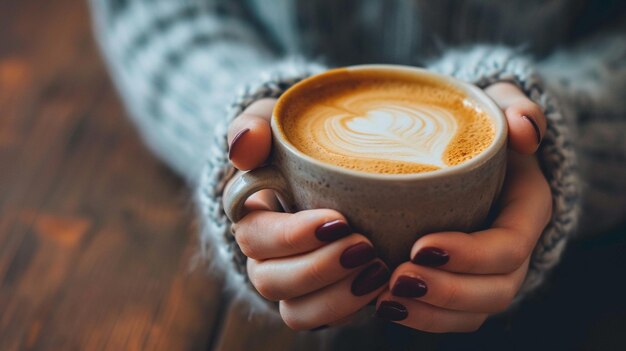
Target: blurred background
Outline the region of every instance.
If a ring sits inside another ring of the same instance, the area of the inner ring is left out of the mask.
[[[242,312],[222,295],[222,279],[207,275],[206,265],[193,265],[197,246],[190,194],[184,183],[147,151],[127,118],[109,80],[93,40],[86,4],[79,0],[0,0],[0,350],[293,350],[294,334],[282,327],[267,326]],[[626,231],[625,226],[600,239],[572,244],[562,263],[553,276],[554,286],[547,286],[520,307],[517,315],[501,317],[499,323],[489,322],[476,334],[454,336],[439,345],[445,349],[531,349],[540,337],[549,350],[626,350]],[[372,347],[371,342],[347,330],[337,346],[351,349]],[[387,337],[397,336],[397,327],[389,327]]]

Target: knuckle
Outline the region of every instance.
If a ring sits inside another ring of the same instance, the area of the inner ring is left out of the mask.
[[[330,280],[326,275],[324,271],[323,264],[318,261],[319,260],[314,260],[309,266],[306,272],[306,276],[308,281],[313,283],[318,286],[324,286],[332,282]]]
[[[235,237],[235,239],[240,249],[244,255],[250,258],[258,258],[257,252],[255,246],[251,241],[247,231],[239,231]]]
[[[495,300],[489,312],[496,313],[498,313],[506,311],[511,305],[513,301],[514,295],[515,294],[510,294],[506,291],[500,298]]]
[[[451,307],[457,305],[458,303],[459,296],[460,292],[460,286],[456,283],[449,283],[446,287],[445,292],[442,297],[442,302],[441,307]]]
[[[522,266],[526,260],[529,255],[531,248],[529,248],[530,244],[522,243],[517,244],[519,245],[514,245],[508,254],[509,259],[511,263],[510,272]]]
[[[441,330],[437,323],[436,316],[434,310],[429,310],[422,314],[420,319],[418,329],[422,331],[436,333],[441,332],[445,332],[445,330]]]
[[[499,295],[492,300],[491,310],[487,312],[497,313],[502,312],[508,309],[512,304],[514,300],[518,290],[517,285],[512,279],[508,279],[506,283],[504,284],[502,289],[499,293]]]
[[[520,286],[521,285],[517,283],[512,279],[511,278],[503,295],[502,311],[507,309],[511,306],[517,295]]]
[[[481,268],[479,263],[484,261],[485,253],[483,248],[480,244],[476,245],[476,244],[468,247],[466,251],[467,259],[463,263],[464,271],[470,273],[478,271]]]
[[[253,285],[258,278],[258,265],[255,260],[251,259],[247,259],[246,262],[246,270],[248,277],[250,281]]]
[[[253,260],[249,259],[247,263],[247,272],[250,283],[254,286],[258,293],[266,299],[272,301],[279,301],[281,297],[279,291],[280,289],[276,287],[276,284],[272,282],[272,279],[265,274],[259,264],[258,264]]]
[[[262,279],[258,278],[251,282],[260,295],[266,299],[272,301],[280,301],[280,295],[275,286],[272,282],[267,279],[260,278]]]
[[[282,301],[279,305],[279,312],[281,317],[283,321],[290,329],[295,330],[304,330],[308,328],[303,322],[301,318],[298,318],[298,314],[292,308],[288,306]]]
[[[341,312],[333,299],[328,299],[328,298],[324,300],[324,314],[327,320],[337,320],[342,318],[346,316]]]
[[[298,252],[298,244],[297,239],[295,234],[294,236],[294,231],[291,230],[292,226],[286,226],[282,224],[276,224],[276,229],[281,245],[294,252]]]

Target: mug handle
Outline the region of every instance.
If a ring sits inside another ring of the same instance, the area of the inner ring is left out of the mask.
[[[270,165],[240,174],[226,190],[223,196],[224,206],[224,210],[228,218],[235,223],[242,219],[244,215],[244,204],[248,197],[257,192],[264,189],[271,189],[275,191],[279,201],[286,212],[292,212],[295,210],[293,197],[287,182],[282,173],[275,167]]]

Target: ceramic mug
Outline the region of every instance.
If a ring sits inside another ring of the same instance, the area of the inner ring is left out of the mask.
[[[249,196],[262,189],[273,189],[284,209],[290,212],[309,209],[327,208],[336,210],[344,215],[355,232],[361,233],[370,239],[381,258],[392,268],[409,260],[410,251],[415,241],[425,234],[443,231],[473,231],[484,226],[491,207],[499,195],[505,176],[506,164],[507,122],[500,108],[481,89],[456,79],[413,67],[389,65],[360,65],[334,70],[387,70],[391,73],[422,76],[438,80],[462,91],[489,116],[495,129],[495,135],[491,145],[471,159],[460,164],[435,171],[411,174],[380,174],[355,171],[322,162],[301,152],[291,144],[278,124],[277,107],[288,103],[289,90],[306,89],[306,82],[314,77],[308,78],[292,87],[278,99],[271,121],[273,140],[273,149],[267,166],[244,173],[238,176],[224,194],[224,209],[231,221],[236,222],[242,218],[244,202]]]

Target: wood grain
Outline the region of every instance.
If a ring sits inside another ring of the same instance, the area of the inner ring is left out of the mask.
[[[127,118],[95,48],[85,2],[77,0],[0,0],[0,351],[27,350],[225,350],[317,350],[322,344],[315,333],[293,333],[278,321],[269,321],[251,313],[242,303],[231,303],[222,292],[224,281],[207,270],[206,265],[193,266],[197,247],[195,222],[189,192],[181,180],[148,152]],[[380,324],[366,328],[348,328],[338,331],[335,338],[321,341],[332,350],[478,349],[554,349],[625,350],[626,286],[620,278],[626,265],[626,225],[602,238],[571,244],[562,262],[539,293],[522,304],[514,315],[491,319],[476,334],[455,334],[435,338],[391,324]]]
[[[0,208],[0,350],[208,350],[220,321],[222,281],[207,274],[203,265],[193,270],[192,259],[196,253],[196,233],[189,189],[147,151],[130,124],[108,79],[92,38],[87,10],[83,2],[67,0],[50,2],[2,0],[0,4]]]

